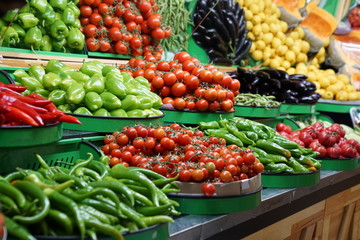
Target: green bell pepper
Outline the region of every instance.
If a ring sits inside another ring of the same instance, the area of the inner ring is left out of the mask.
[[[99,73],[94,73],[96,74],[92,75],[90,79],[85,83],[84,87],[87,92],[91,92],[92,91],[96,92],[100,94],[104,92],[105,88],[104,77]],[[83,75],[87,76],[86,74]]]
[[[21,38],[21,39],[25,37],[26,33],[24,29],[18,24],[16,23],[14,23],[10,26],[14,29],[15,29],[18,34],[19,38]]]
[[[116,110],[114,109],[119,109],[122,105],[122,103],[120,99],[113,94],[109,92],[104,92],[100,94],[100,96],[102,99],[103,103],[103,107],[109,111]]]
[[[139,102],[139,109],[148,109],[152,108],[153,104],[153,102],[152,98],[147,96],[141,95],[137,96],[136,96]]]
[[[10,9],[12,10],[8,10],[2,18],[4,21],[9,22],[14,22],[16,21],[18,17],[18,13],[19,9]]]
[[[59,89],[61,85],[62,81],[60,77],[56,74],[52,72],[51,72],[44,74],[43,80],[42,82],[44,87],[48,90],[52,91],[56,89]]]
[[[40,47],[42,44],[42,34],[39,28],[35,26],[35,27],[30,28],[27,32],[24,39],[25,46],[32,49],[40,49]]]
[[[111,116],[116,117],[128,117],[128,116],[125,110],[121,109],[117,109],[110,111]]]
[[[45,71],[48,72],[56,72],[60,71],[60,69],[64,68],[66,65],[58,60],[54,59],[50,59],[52,60],[49,60],[46,66]]]
[[[5,27],[9,26],[8,25],[7,22],[4,21],[4,20],[0,18],[0,28]]]
[[[28,90],[33,91],[34,91],[38,89],[42,89],[44,88],[42,84],[34,77],[29,76],[27,77],[22,77],[21,79],[21,83],[22,85],[27,87]]]
[[[145,95],[149,96],[153,98],[153,108],[158,109],[163,105],[161,97],[155,93],[150,91],[147,91],[146,94],[142,94]]]
[[[49,4],[55,9],[61,11],[59,12],[63,12],[66,8],[67,4],[67,0],[49,0]]]
[[[30,0],[30,2],[29,2],[31,7],[35,9],[40,13],[44,13],[46,10],[47,4],[47,0]]]
[[[24,77],[28,77],[29,76],[27,72],[25,70],[21,69],[17,69],[17,70],[13,72],[13,76],[14,76],[16,81],[20,83],[23,82],[20,80]]]
[[[103,103],[102,99],[98,93],[94,92],[87,92],[85,96],[84,102],[87,108],[91,111],[95,111],[101,108],[103,104]],[[96,114],[94,113],[94,115],[98,115]]]
[[[28,0],[26,4],[22,6],[22,9],[21,7],[19,13],[27,13],[31,11],[30,2],[29,4]]]
[[[144,86],[148,89],[150,89],[150,85],[148,80],[145,78],[141,76],[137,76],[135,79],[135,81]]]
[[[87,75],[79,71],[75,71],[71,74],[71,78],[78,82],[78,83],[85,84],[90,80],[90,77]],[[84,86],[85,88],[85,85]]]
[[[96,73],[102,74],[102,71],[100,67],[96,66],[96,65],[89,62],[87,62],[83,64],[79,70],[83,73],[91,77],[93,75]]]
[[[153,108],[149,109],[154,113],[154,116],[160,116],[165,114],[161,111],[161,110]]]
[[[92,114],[98,116],[103,116],[108,117],[112,115],[104,108],[101,108],[97,110]]]
[[[20,41],[19,36],[17,32],[14,28],[10,27],[2,27],[0,31],[0,36],[2,36],[4,37],[0,40],[2,41],[1,46],[8,47],[16,45],[19,41]]]
[[[78,104],[82,102],[85,97],[86,92],[85,91],[82,85],[78,83],[74,83],[76,84],[73,84],[66,90],[67,94],[67,103],[69,103]]]
[[[127,111],[127,116],[130,117],[146,117],[146,115],[145,115],[143,110],[139,109],[132,109],[134,110]]]
[[[82,88],[82,85],[78,83],[74,80],[70,78],[62,80],[60,85],[61,89],[66,90],[67,90],[71,87],[69,86],[76,85],[80,85]]]
[[[59,72],[60,72],[59,75],[62,79],[71,78],[73,77],[71,77],[74,72],[76,72],[76,69],[73,68],[68,66],[64,66],[66,67],[61,68]]]
[[[71,2],[69,2],[67,6],[67,8],[69,8],[74,12],[76,20],[78,17],[79,17],[81,12],[80,11],[80,10],[75,3]]]
[[[52,49],[52,40],[50,36],[48,35],[44,35],[42,39],[42,43],[40,47],[40,50],[45,51],[51,51]]]
[[[106,76],[109,72],[111,72],[120,73],[119,69],[113,66],[107,65],[105,65],[102,69],[102,74],[105,78]]]
[[[112,93],[121,99],[121,100],[125,98],[126,94],[126,88],[124,84],[122,79],[122,75],[111,72],[107,74],[105,82],[105,87],[108,91]]]
[[[87,115],[94,115],[85,107],[80,107],[78,108],[74,111],[73,112],[74,114]]]
[[[72,8],[67,7],[62,13],[62,17],[61,18],[64,23],[69,26],[73,26],[74,22],[75,22],[76,18],[74,11],[73,12]]]
[[[41,17],[43,21],[43,25],[47,27],[51,25],[55,22],[56,18],[56,13],[53,9],[50,4],[47,4],[45,11],[41,14]]]
[[[65,23],[61,20],[55,20],[55,21],[50,27],[50,35],[57,40],[61,40],[66,38],[68,36],[69,32],[69,30]]]
[[[29,29],[34,27],[38,25],[39,21],[39,19],[38,18],[33,15],[35,14],[29,13],[21,13],[18,15],[18,19],[19,25],[25,29]]]
[[[53,39],[52,44],[53,49],[57,52],[66,52],[66,48],[65,47],[66,43],[66,39],[64,37],[63,39],[57,40],[58,39]]]
[[[140,103],[138,99],[135,95],[126,95],[124,99],[122,99],[122,104],[121,108],[125,110],[126,111],[128,111],[139,108],[140,107]]]
[[[81,29],[75,28],[71,28],[67,37],[67,45],[71,48],[77,50],[81,50],[84,48],[85,40],[84,34],[79,30]]]
[[[33,76],[34,77],[41,83],[42,83],[44,75],[45,75],[45,71],[43,67],[39,65],[31,65],[28,71],[29,76]]]
[[[63,105],[59,105],[57,106],[58,110],[68,113],[72,113],[72,109],[70,104],[61,104]]]
[[[105,66],[107,65],[102,62],[97,60],[93,60],[86,63],[91,64],[95,66],[96,66],[101,69]]]
[[[66,91],[60,89],[56,89],[52,91],[51,91],[48,97],[48,99],[53,101],[53,102],[56,106],[61,105],[67,104],[66,103]]]

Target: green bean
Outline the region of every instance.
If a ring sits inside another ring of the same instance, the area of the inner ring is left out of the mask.
[[[257,106],[269,108],[267,107],[279,107],[281,103],[275,100],[275,96],[268,96],[257,94],[246,93],[242,93],[237,95],[235,104],[238,105]]]

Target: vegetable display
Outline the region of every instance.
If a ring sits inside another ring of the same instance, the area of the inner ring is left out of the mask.
[[[81,25],[79,20],[80,10],[74,1],[62,0],[63,1],[43,0],[31,0],[20,9],[9,10],[3,17],[0,22],[0,27],[2,43],[2,47],[10,47],[25,48],[35,50],[63,52],[68,52],[75,53],[83,51],[85,43],[85,38],[80,29]]]
[[[239,3],[235,3],[231,0],[199,0],[196,5],[193,16],[193,20],[194,28],[192,36],[197,44],[206,50],[210,60],[213,64],[222,65],[227,65],[240,64],[240,60],[244,58],[248,52],[252,44],[252,40],[247,37],[246,21],[245,19],[244,10],[240,7]]]
[[[245,93],[239,93],[235,98],[235,105],[243,105],[252,106],[269,108],[270,107],[278,107],[282,104],[281,103],[275,100],[275,96],[269,96],[257,94]]]
[[[157,3],[153,0],[135,1],[114,1],[80,1],[79,3],[81,14],[80,20],[83,28],[83,32],[86,37],[86,42],[88,50],[92,52],[104,52],[135,56],[135,57],[148,55],[160,60],[163,49],[159,44],[161,40],[171,35],[171,29],[163,24],[161,15],[157,13],[158,7]]]
[[[280,123],[276,127],[277,131],[282,135],[293,141],[298,143],[304,147],[310,148],[314,151],[319,152],[318,158],[330,158],[334,159],[343,158],[350,158],[359,157],[360,151],[360,145],[358,141],[354,139],[348,139],[344,137],[346,133],[344,129],[340,124],[334,123],[327,127],[325,127],[323,123],[317,122],[300,130],[292,131],[290,126]]]
[[[116,67],[106,65],[98,61],[84,62],[79,70],[70,67],[57,60],[51,59],[44,68],[42,66],[34,65],[30,67],[28,73],[21,69],[16,70],[13,74],[18,85],[27,86],[29,93],[34,92],[42,95],[52,101],[61,110],[68,113],[87,115],[123,117],[139,117],[158,116],[163,114],[159,109],[162,104],[160,97],[150,91],[150,86],[147,80],[141,76],[134,78],[129,74],[124,72],[121,73]]]
[[[161,96],[163,104],[167,104],[172,108],[179,110],[194,110],[203,112],[205,111],[214,112],[219,110],[224,111],[229,111],[233,110],[233,105],[235,98],[240,88],[240,84],[239,80],[235,79],[224,73],[218,70],[215,66],[210,64],[206,65],[201,64],[197,58],[191,57],[189,53],[185,52],[180,52],[175,54],[173,60],[169,61],[162,60],[158,62],[148,61],[141,59],[131,59],[127,65],[120,66],[120,71],[131,72],[133,76],[142,76],[148,80],[151,86],[151,90]]]
[[[203,183],[222,182],[231,182],[250,178],[263,171],[263,166],[251,151],[242,149],[225,136],[211,137],[205,138],[203,131],[182,128],[179,124],[175,123],[162,127],[147,127],[139,125],[135,127],[125,127],[119,132],[115,132],[105,136],[102,149],[104,153],[110,156],[110,166],[115,167],[119,165],[132,166],[138,166],[147,170],[152,171],[171,179],[177,178],[177,180],[184,182],[199,182]],[[209,196],[215,194],[205,190],[204,194]],[[213,189],[214,186],[207,185],[202,188]]]
[[[321,166],[319,161],[313,158],[319,154],[311,149],[307,149],[292,141],[291,141],[277,133],[274,129],[263,124],[243,118],[236,117],[230,120],[224,119],[219,121],[205,122],[199,122],[199,128],[205,131],[206,135],[224,138],[228,144],[235,144],[238,146],[245,147],[251,150],[264,166],[264,172],[273,173],[289,173],[293,174],[310,172],[319,170]]]
[[[164,222],[174,222],[169,214],[179,214],[174,208],[178,203],[168,199],[164,192],[177,191],[173,188],[161,189],[167,184],[171,184],[172,180],[167,179],[161,175],[149,174],[135,167],[127,168],[122,165],[109,169],[106,156],[102,156],[99,160],[94,160],[93,155],[89,153],[89,158],[85,160],[79,158],[70,169],[57,166],[49,166],[40,156],[36,155],[42,167],[37,170],[21,169],[0,177],[0,201],[6,221],[7,230],[10,236],[20,239],[34,239],[39,235],[63,237],[78,235],[83,239],[86,235],[93,239],[97,239],[97,235],[107,235],[115,239],[124,239],[123,234],[141,229]]]
[[[284,71],[276,69],[269,68],[251,71],[238,67],[236,72],[231,73],[230,76],[237,79],[241,82],[241,86],[240,91],[243,93],[250,93],[275,96],[277,101],[288,103],[302,103],[313,104],[317,102],[321,95],[316,92],[316,85],[313,83],[307,80],[307,76],[300,74],[288,74]]]
[[[37,127],[52,123],[63,122],[82,124],[77,118],[58,110],[51,100],[48,100],[35,93],[30,94],[25,96],[21,93],[25,91],[26,87],[13,84],[5,84],[0,82],[0,127],[29,125]]]

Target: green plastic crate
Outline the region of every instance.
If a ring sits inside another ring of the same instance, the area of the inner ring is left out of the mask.
[[[77,53],[69,53],[59,52],[45,51],[35,50],[35,54],[31,49],[15,48],[5,47],[0,47],[0,51],[3,52],[13,52],[27,54],[33,54],[35,58],[38,55],[44,55],[60,57],[88,58],[86,50],[84,48],[81,52]],[[5,56],[7,55],[3,53],[4,57]]]

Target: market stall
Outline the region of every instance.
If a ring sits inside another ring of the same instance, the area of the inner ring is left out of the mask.
[[[0,239],[225,239],[358,239],[360,235],[359,211],[360,207],[360,113],[359,56],[360,34],[356,23],[358,6],[352,1],[339,1],[337,6],[327,1],[316,2],[271,0],[194,0],[169,1],[143,0],[139,1],[87,0],[30,0],[24,6],[4,12],[0,20],[0,168]]]

